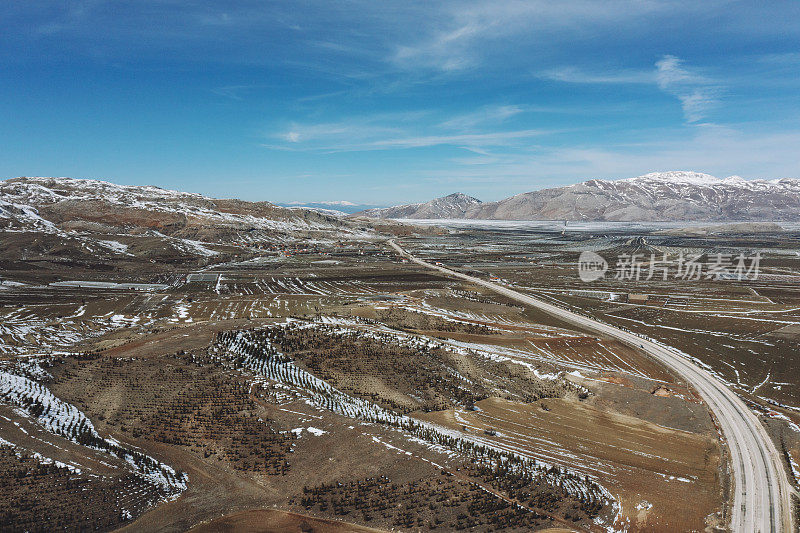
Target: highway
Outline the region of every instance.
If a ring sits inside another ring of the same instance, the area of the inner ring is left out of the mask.
[[[721,432],[723,443],[728,447],[733,500],[729,510],[729,527],[732,532],[758,533],[794,531],[791,498],[793,490],[783,466],[780,454],[757,417],[733,391],[713,375],[695,364],[685,356],[663,345],[647,340],[627,331],[597,321],[503,286],[420,260],[407,252],[391,239],[388,244],[402,256],[417,264],[440,272],[448,276],[471,282],[557,317],[567,322],[621,341],[644,351],[691,384],[705,402],[714,415]]]

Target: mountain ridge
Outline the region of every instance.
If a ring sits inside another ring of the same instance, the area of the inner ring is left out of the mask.
[[[415,218],[451,218],[509,220],[563,220],[576,221],[667,222],[687,220],[715,222],[736,221],[767,221],[796,220],[800,215],[800,179],[787,178],[768,180],[746,180],[738,176],[719,178],[703,173],[687,171],[651,172],[637,177],[615,180],[591,179],[580,183],[518,194],[496,202],[483,202],[468,206],[461,217],[431,216]],[[394,208],[364,212],[364,216],[378,216],[382,218],[412,218],[404,215],[409,206],[398,206]]]
[[[352,216],[365,216],[371,218],[396,218],[419,219],[442,218],[460,218],[467,213],[469,209],[482,203],[479,199],[457,192],[446,196],[436,198],[427,202],[421,203],[407,204],[384,208],[367,209],[353,214]]]
[[[20,177],[0,181],[0,231],[4,236],[6,259],[26,257],[34,252],[42,257],[63,258],[90,263],[111,260],[169,261],[180,264],[247,253],[250,248],[280,250],[348,239],[362,241],[374,238],[372,230],[365,224],[309,209],[280,207],[269,202],[251,202],[235,199],[214,199],[199,194],[145,186],[119,185],[105,181],[69,178]]]

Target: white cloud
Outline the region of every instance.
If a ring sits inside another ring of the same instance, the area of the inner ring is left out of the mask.
[[[454,2],[444,2],[439,12],[432,11],[410,32],[410,42],[394,46],[388,59],[390,63],[407,70],[432,69],[448,73],[484,65],[488,53],[496,46],[506,54],[519,39],[527,44],[526,52],[537,54],[537,50],[549,49],[556,42],[572,42],[590,39],[599,33],[619,36],[621,27],[646,28],[647,17],[678,12],[691,12],[698,8],[694,2],[671,2],[628,0],[608,0],[601,2],[590,0],[573,0],[569,2],[554,2],[548,0],[465,0]]]
[[[651,71],[623,70],[611,72],[595,72],[591,73],[582,71],[574,67],[562,67],[554,69],[546,70],[538,75],[540,78],[570,83],[591,84],[651,84],[656,82],[656,74]]]
[[[372,142],[377,139],[400,135],[404,132],[403,125],[420,119],[424,113],[420,112],[411,112],[407,113],[384,113],[371,116],[356,117],[334,122],[308,123],[292,123],[286,130],[269,136],[291,144],[287,149],[303,149],[307,148],[330,149],[347,145],[355,145]]]
[[[491,147],[502,146],[508,148],[516,146],[523,140],[552,133],[547,130],[528,129],[468,134],[442,135],[412,135],[407,132],[402,132],[377,129],[371,131],[368,136],[364,130],[347,129],[329,130],[323,135],[318,134],[321,128],[313,126],[307,126],[277,135],[276,137],[290,144],[263,144],[266,148],[291,151],[311,151],[334,152],[385,150],[418,148],[448,145],[462,148],[479,153],[483,151],[481,147]]]
[[[563,67],[547,70],[537,74],[541,78],[568,83],[589,84],[654,84],[661,90],[679,99],[686,120],[691,123],[695,123],[705,118],[710,110],[719,104],[720,85],[712,79],[685,66],[684,61],[674,55],[665,55],[656,61],[654,70],[644,70],[584,71],[574,67]]]
[[[713,81],[685,67],[682,60],[672,55],[665,55],[655,63],[656,69],[656,78],[659,88],[676,97],[680,100],[686,119],[690,122],[697,122],[705,118],[709,110],[718,103],[719,87],[714,85]]]
[[[455,116],[444,121],[439,124],[442,127],[449,129],[471,129],[481,125],[501,123],[507,119],[527,111],[526,107],[518,105],[501,105],[497,106],[490,106],[484,107],[475,111]]]
[[[510,105],[484,107],[473,112],[457,115],[442,121],[432,120],[428,111],[412,111],[400,113],[381,113],[369,116],[354,117],[336,122],[310,123],[293,123],[285,130],[269,135],[283,144],[265,144],[268,148],[293,151],[359,151],[405,149],[447,145],[460,147],[478,153],[485,153],[483,148],[500,146],[513,147],[527,139],[547,134],[553,131],[529,128],[497,130],[498,126],[506,119],[524,112],[524,107]]]
[[[702,88],[695,88],[686,93],[681,93],[676,95],[681,102],[684,114],[686,118],[689,122],[697,122],[703,119],[711,108],[717,105],[718,101],[716,95],[717,91],[710,88],[704,87]]]
[[[433,135],[379,140],[370,145],[375,148],[410,148],[443,145],[449,145],[469,147],[494,146],[507,146],[517,140],[543,135],[552,132],[532,129],[507,131],[487,133],[451,135]]]
[[[288,131],[284,136],[284,137],[287,141],[292,143],[296,143],[300,141],[301,137],[300,133],[299,133],[295,131]]]

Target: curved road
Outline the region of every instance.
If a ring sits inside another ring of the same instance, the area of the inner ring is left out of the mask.
[[[693,385],[715,416],[729,451],[733,482],[733,504],[730,510],[730,529],[734,532],[760,533],[793,531],[791,496],[793,490],[782,464],[781,456],[759,420],[736,394],[718,379],[683,356],[662,345],[644,339],[634,334],[603,323],[496,284],[417,259],[390,239],[389,245],[404,257],[419,265],[436,270],[446,275],[471,282],[584,328],[612,337],[643,350]]]

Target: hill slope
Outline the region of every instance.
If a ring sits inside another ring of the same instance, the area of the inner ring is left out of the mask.
[[[96,180],[63,178],[24,177],[0,181],[0,232],[7,247],[5,260],[15,257],[66,257],[80,261],[115,259],[181,262],[189,259],[204,260],[216,256],[236,254],[245,248],[274,249],[296,246],[307,246],[315,242],[371,238],[372,232],[358,223],[306,209],[278,207],[270,203],[208,198],[198,194],[167,190],[150,186],[124,186]]]

